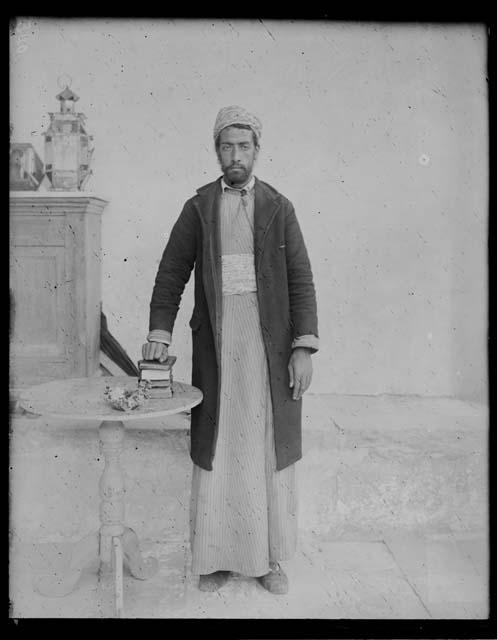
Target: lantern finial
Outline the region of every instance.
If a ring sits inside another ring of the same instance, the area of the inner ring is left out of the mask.
[[[57,79],[57,83],[60,89],[66,88],[64,87],[70,88],[72,84],[72,77],[68,74],[61,74]]]

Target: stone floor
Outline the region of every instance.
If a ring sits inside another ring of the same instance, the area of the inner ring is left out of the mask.
[[[302,534],[297,557],[284,565],[290,581],[290,592],[284,596],[269,595],[254,579],[236,575],[217,593],[199,592],[196,578],[188,572],[189,552],[184,540],[142,543],[143,555],[154,555],[159,561],[159,572],[147,581],[139,581],[126,574],[124,600],[125,618],[225,618],[426,619],[483,619],[487,617],[487,550],[483,538],[466,535],[412,536],[388,540],[368,541],[328,541]],[[49,598],[39,595],[34,588],[35,579],[68,562],[71,544],[65,543],[24,544],[13,547],[11,566],[11,617],[86,618],[111,617],[113,613],[112,589],[110,584],[100,584],[97,575],[89,570],[82,576],[76,591],[62,598]]]
[[[171,618],[484,619],[488,614],[488,544],[485,526],[485,476],[487,409],[457,401],[310,397],[306,405],[308,428],[301,474],[302,503],[298,554],[284,565],[291,584],[288,596],[271,596],[255,580],[236,575],[214,595],[197,590],[197,577],[190,573],[187,517],[190,468],[187,447],[188,416],[182,415],[169,419],[167,424],[129,425],[122,461],[126,476],[126,522],[139,533],[143,555],[154,555],[159,561],[159,572],[146,582],[125,575],[124,616],[131,618]],[[11,425],[10,601],[12,618],[99,618],[113,616],[112,587],[107,580],[99,581],[94,567],[83,574],[74,593],[62,598],[44,598],[33,588],[37,578],[67,565],[75,541],[98,529],[98,480],[102,467],[94,425],[81,425],[15,415]]]

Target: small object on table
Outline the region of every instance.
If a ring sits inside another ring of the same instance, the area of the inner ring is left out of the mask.
[[[119,386],[112,388],[107,385],[104,391],[104,396],[108,403],[115,409],[122,411],[130,411],[142,406],[147,399],[147,395],[145,389],[138,384],[138,387],[133,389],[127,389]]]
[[[171,398],[173,394],[173,366],[176,360],[176,356],[169,355],[163,363],[153,360],[138,360],[139,378],[138,386],[143,390],[147,398]]]

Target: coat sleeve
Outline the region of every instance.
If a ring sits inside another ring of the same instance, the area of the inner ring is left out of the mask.
[[[153,331],[158,329],[172,333],[180,302],[184,289],[190,277],[195,262],[196,252],[196,239],[197,221],[195,211],[188,201],[173,227],[161,259],[156,277],[150,304],[149,331]]]
[[[310,262],[298,221],[293,207],[290,203],[287,209],[285,227],[287,274],[293,339],[303,336],[314,335],[318,339],[317,307],[315,290]]]

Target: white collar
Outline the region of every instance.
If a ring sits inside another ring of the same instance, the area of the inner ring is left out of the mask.
[[[224,178],[224,176],[221,180],[221,184],[223,192],[224,192],[226,188],[230,189],[234,189],[239,191],[244,190],[249,191],[254,188],[255,182],[255,177],[253,174],[251,178],[249,181],[244,187],[240,188],[230,186],[225,183]]]

